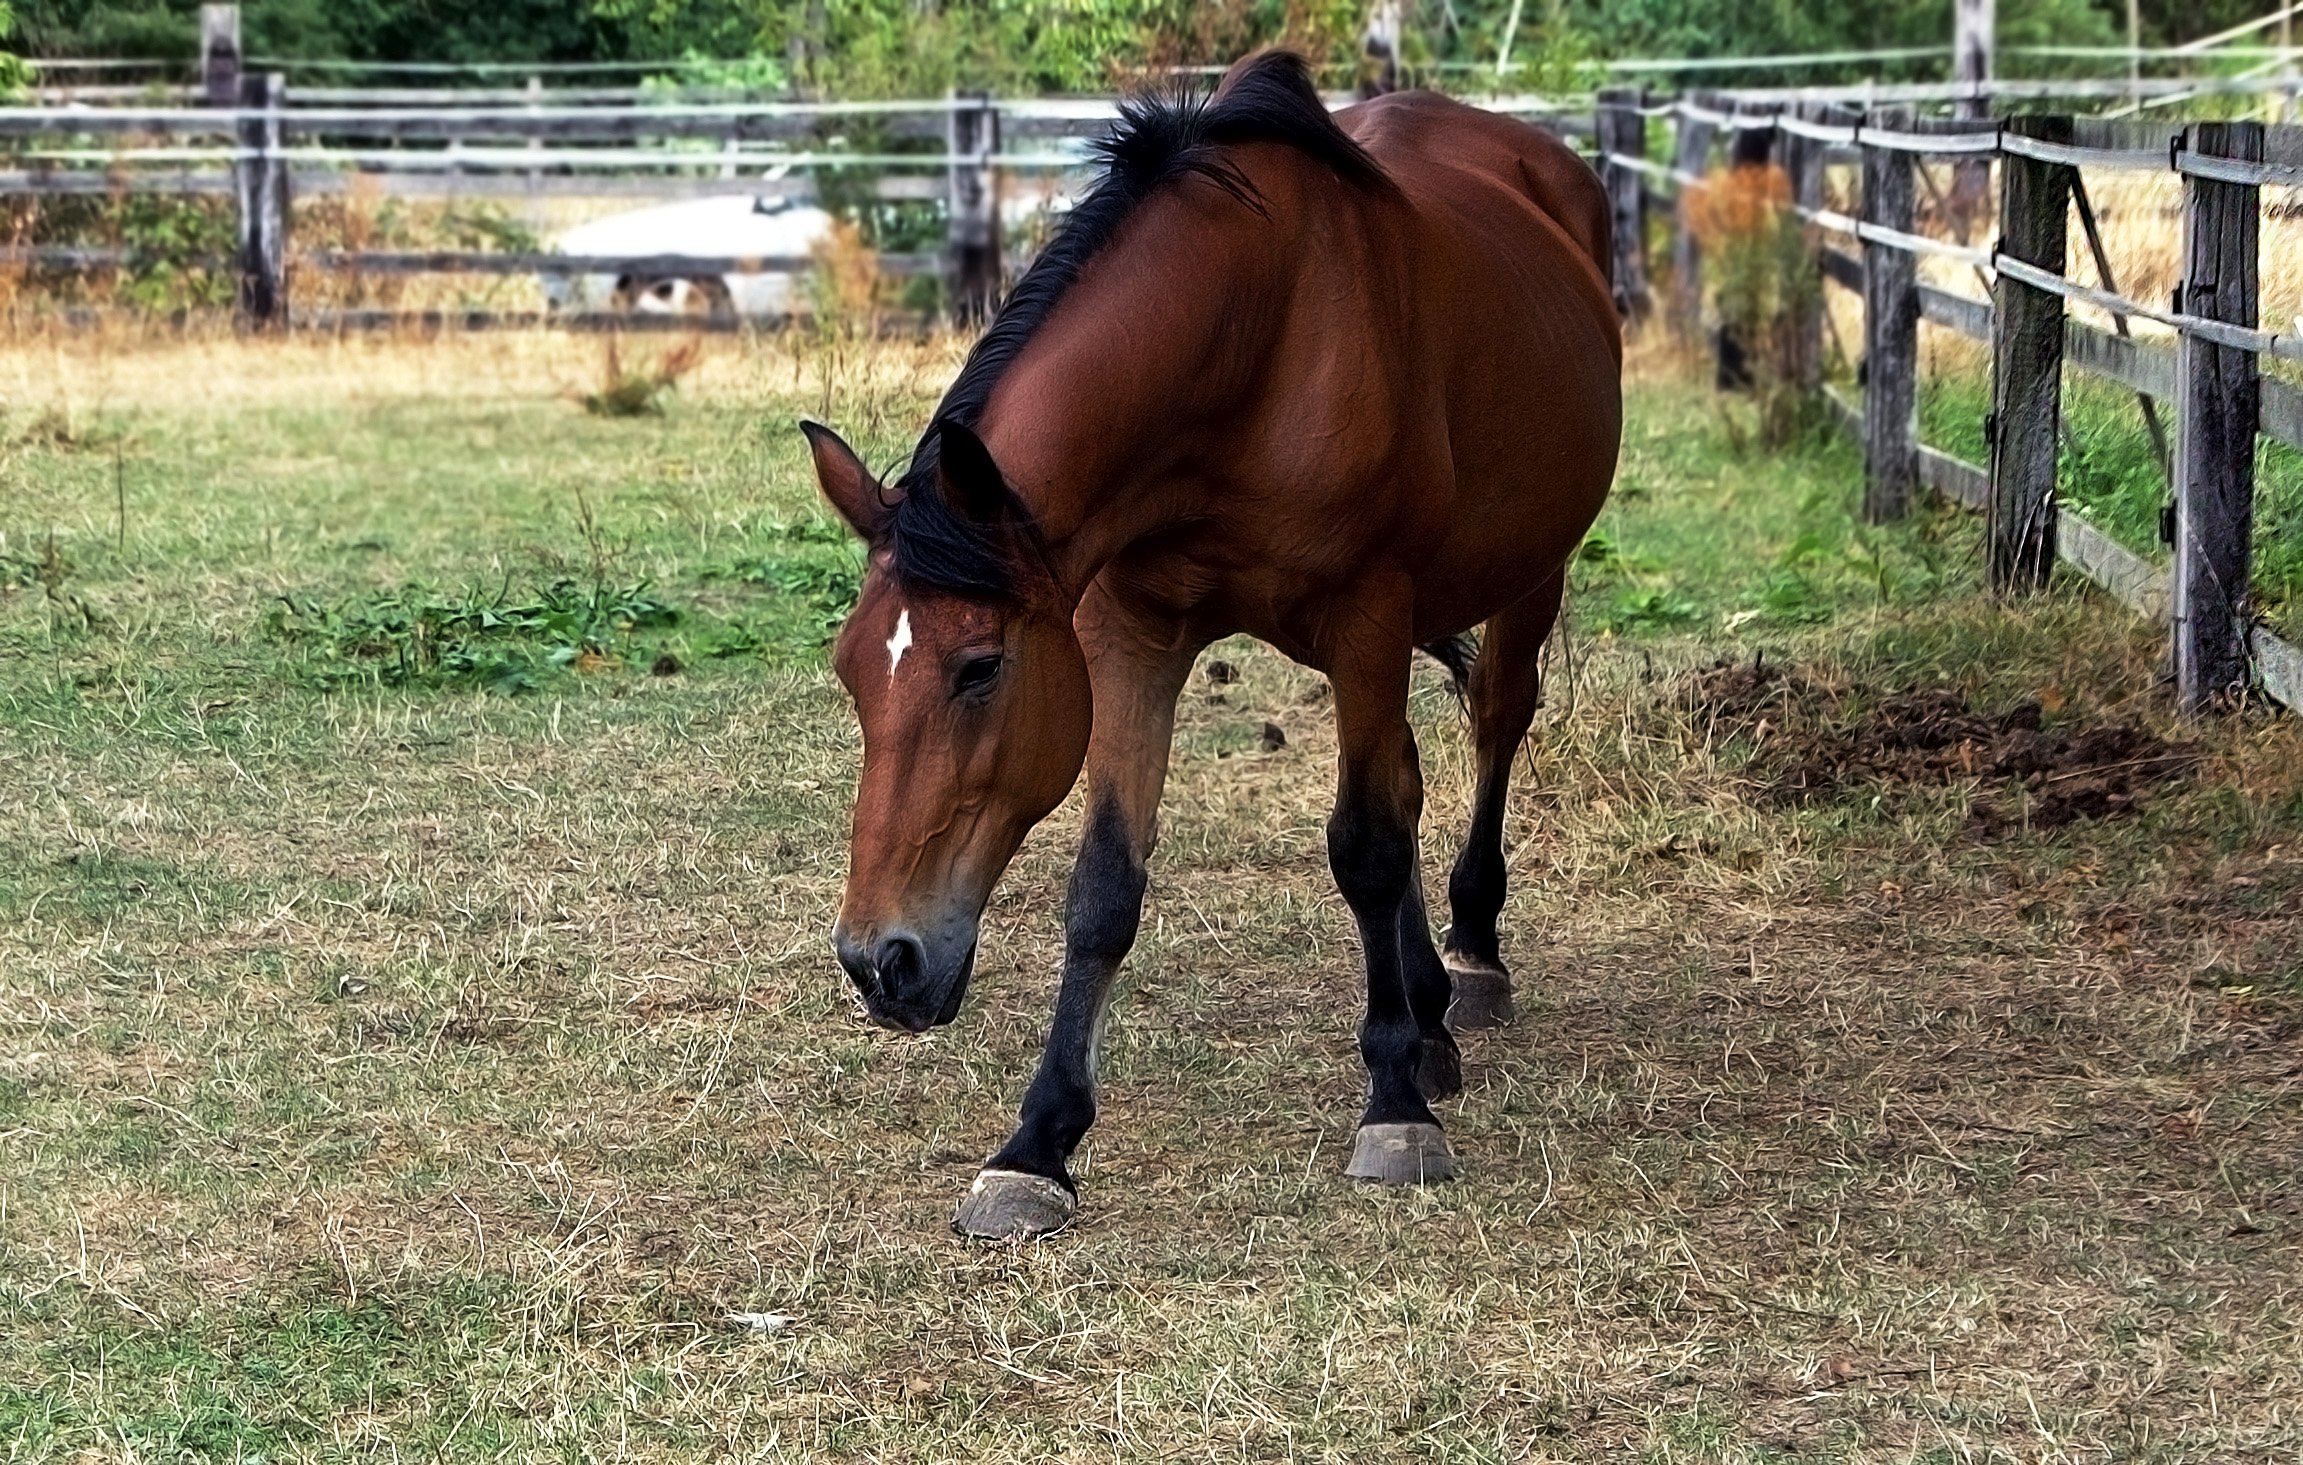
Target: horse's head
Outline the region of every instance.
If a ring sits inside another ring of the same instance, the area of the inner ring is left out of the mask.
[[[836,641],[833,665],[853,700],[864,737],[864,761],[853,814],[848,878],[832,944],[874,1019],[916,1032],[956,1017],[973,966],[979,919],[995,884],[1031,827],[1063,800],[1082,766],[1091,722],[1089,683],[1067,600],[1046,565],[1034,525],[979,439],[965,427],[948,421],[934,427],[893,499],[848,446],[826,427],[804,424],[823,493],[870,548],[859,601]]]

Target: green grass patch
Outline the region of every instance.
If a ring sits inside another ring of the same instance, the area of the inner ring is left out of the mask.
[[[2173,491],[2133,391],[2086,374],[2067,371],[2063,389],[2064,437],[2057,470],[2060,499],[2127,547],[2164,566],[2168,553],[2161,539],[2162,515]],[[2303,455],[2284,443],[2258,438],[2253,578],[2257,609],[2274,628],[2292,639],[2303,635]],[[1989,408],[1989,377],[1966,365],[1933,364],[1922,375],[1920,395],[1921,437],[1927,443],[1979,465],[1989,461],[1982,427]],[[2171,439],[2175,429],[2172,404],[2161,403],[2159,415]]]
[[[583,663],[605,661],[678,624],[682,614],[644,582],[621,587],[562,579],[515,596],[507,586],[490,593],[470,589],[448,598],[419,585],[357,595],[331,605],[285,595],[264,620],[269,636],[305,651],[312,676],[324,686],[351,682],[400,687],[428,682],[482,687],[502,694],[534,689],[542,675]]]
[[[1729,430],[1727,419],[1750,409],[1737,398],[1642,393],[1627,431],[1617,490],[1579,552],[1570,574],[1571,623],[1602,636],[1646,641],[1661,636],[1783,631],[1863,620],[1973,585],[1973,527],[1948,510],[1926,505],[1900,526],[1866,526],[1857,515],[1860,458],[1850,446],[1820,428],[1790,453],[1736,447],[1756,434]]]
[[[529,404],[388,401],[349,418],[294,404],[243,411],[224,424],[192,412],[115,412],[135,448],[119,461],[45,439],[27,440],[0,468],[0,662],[33,673],[0,678],[0,699],[31,699],[66,717],[151,717],[199,701],[269,697],[268,688],[516,693],[568,689],[579,680],[627,686],[653,672],[704,672],[715,662],[812,663],[857,593],[862,553],[817,504],[796,433],[724,398],[679,403],[669,415],[596,422],[549,394]]]

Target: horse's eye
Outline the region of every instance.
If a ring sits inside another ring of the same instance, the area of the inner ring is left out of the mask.
[[[1003,665],[1003,657],[997,653],[970,658],[960,666],[954,678],[954,694],[961,697],[979,696],[987,692],[997,680]]]

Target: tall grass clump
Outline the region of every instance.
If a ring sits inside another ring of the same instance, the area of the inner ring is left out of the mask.
[[[1821,281],[1801,223],[1791,209],[1791,184],[1781,168],[1753,163],[1718,172],[1689,190],[1684,204],[1691,228],[1704,250],[1710,306],[1718,323],[1721,386],[1748,387],[1758,407],[1760,445],[1776,449],[1790,443],[1806,423],[1807,405],[1801,387],[1798,323],[1818,297]]]
[[[702,362],[702,341],[693,337],[661,354],[652,362],[627,367],[618,336],[611,332],[606,339],[598,388],[579,397],[585,412],[601,417],[626,418],[662,415],[667,395]]]

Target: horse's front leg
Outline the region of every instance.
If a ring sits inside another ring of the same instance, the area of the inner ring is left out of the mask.
[[[1097,1052],[1110,1007],[1116,973],[1136,936],[1172,735],[1175,705],[1200,645],[1180,624],[1128,613],[1094,589],[1076,618],[1093,685],[1094,727],[1088,752],[1086,818],[1065,905],[1065,964],[1041,1064],[1025,1095],[1016,1131],[981,1170],[957,1209],[953,1226],[964,1235],[990,1239],[1044,1234],[1065,1225],[1076,1212],[1079,1194],[1067,1162],[1094,1120]]]

